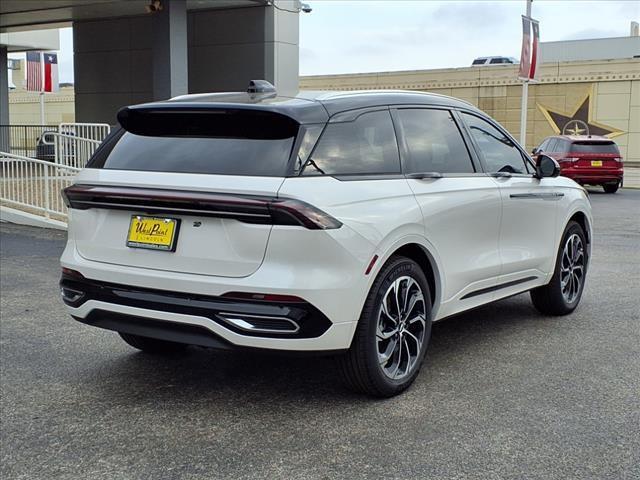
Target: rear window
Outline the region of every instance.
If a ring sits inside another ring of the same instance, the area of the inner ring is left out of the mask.
[[[618,155],[619,151],[617,145],[613,142],[574,142],[571,146],[570,153],[586,153],[609,154],[614,154]]]
[[[285,176],[299,125],[287,117],[274,114],[269,115],[249,113],[209,112],[197,114],[190,113],[174,114],[163,112],[164,115],[152,114],[136,119],[134,123],[127,124],[127,129],[135,132],[123,131],[108,140],[87,165],[88,168],[185,173],[255,176]]]

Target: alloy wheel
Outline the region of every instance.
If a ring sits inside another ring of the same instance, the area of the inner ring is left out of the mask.
[[[567,240],[563,249],[561,264],[561,289],[564,300],[569,304],[573,303],[579,295],[584,280],[585,268],[585,259],[583,243],[579,235],[574,233]]]
[[[426,329],[426,312],[424,296],[421,288],[415,280],[408,276],[403,276],[396,279],[389,287],[383,297],[378,312],[376,334],[378,361],[382,370],[387,377],[394,380],[403,379],[412,373],[421,357]]]

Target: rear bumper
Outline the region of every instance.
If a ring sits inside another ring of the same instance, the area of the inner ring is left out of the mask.
[[[332,326],[331,321],[316,308],[307,302],[295,302],[279,303],[199,295],[137,287],[92,280],[79,276],[73,276],[63,273],[60,283],[63,302],[69,307],[78,310],[88,302],[115,305],[160,312],[167,312],[185,317],[204,318],[235,333],[250,337],[281,338],[292,338],[299,339],[320,337]],[[96,318],[105,316],[108,311],[103,311],[97,316],[94,311],[83,317],[78,317],[80,321],[87,319],[86,323],[96,323]]]
[[[61,258],[61,266],[80,272],[85,278],[81,285],[69,283],[74,280],[63,280],[63,285],[86,295],[81,301],[65,301],[68,314],[83,323],[119,331],[141,334],[136,325],[144,322],[147,335],[169,340],[166,335],[175,335],[173,324],[190,331],[186,337],[179,335],[172,340],[207,346],[227,345],[230,348],[242,347],[286,351],[336,351],[349,349],[367,290],[369,277],[364,276],[364,266],[354,266],[355,258],[347,256],[344,251],[333,248],[334,255],[323,254],[325,261],[320,263],[307,252],[296,261],[286,264],[275,259],[298,253],[291,248],[291,242],[274,241],[270,246],[271,260],[266,259],[261,268],[250,277],[234,278],[190,274],[117,265],[89,260],[79,255],[71,238]],[[271,318],[292,317],[301,328],[295,335],[244,331],[228,321],[231,314],[222,319],[220,313],[251,315]],[[231,301],[223,296],[229,292],[239,292],[290,295],[306,300],[304,304],[273,304],[250,301]],[[348,236],[347,241],[353,236],[346,228],[335,230],[336,235]],[[193,338],[193,329],[205,334],[197,342]],[[321,253],[327,251],[325,247],[317,249]],[[213,345],[210,341],[210,337],[218,341]],[[298,229],[302,234],[309,235],[305,230]]]
[[[622,184],[624,172],[622,168],[618,169],[586,168],[562,168],[561,175],[569,178],[581,184],[585,184],[598,185],[617,182]]]

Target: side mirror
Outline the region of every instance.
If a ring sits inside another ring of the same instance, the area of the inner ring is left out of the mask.
[[[536,166],[536,177],[540,179],[546,177],[555,177],[559,176],[560,172],[560,166],[558,162],[553,158],[545,154],[539,154],[537,159]]]

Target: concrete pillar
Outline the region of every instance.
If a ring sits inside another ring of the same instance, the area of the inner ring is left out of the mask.
[[[153,94],[154,100],[161,100],[188,93],[188,60],[187,37],[187,21],[186,0],[165,0],[161,11],[154,13],[152,19],[153,42],[152,46],[153,58]]]
[[[265,4],[260,4],[247,8],[237,8],[192,12],[189,17],[189,93],[200,93],[226,91],[245,91],[250,79],[264,79],[274,84],[279,93],[287,95],[294,94],[298,87],[299,66],[298,51],[299,35],[297,5],[297,0],[278,0],[280,10]]]
[[[8,72],[7,64],[8,62],[6,46],[0,46],[0,125],[9,125],[9,95]],[[9,134],[8,129],[4,128],[0,130],[0,151],[9,152]]]
[[[275,85],[279,94],[288,96],[297,94],[299,83],[299,15],[298,10],[301,3],[297,0],[277,0],[278,9],[271,7],[265,7],[265,34],[264,38],[265,72],[264,78]]]
[[[298,88],[298,22],[297,3],[293,0],[278,0],[278,7],[293,10],[288,12],[260,3],[244,8],[222,8],[190,11],[183,22],[185,1],[181,0],[162,0],[163,10],[152,14],[145,14],[141,3],[140,15],[133,17],[78,21],[74,22],[75,113],[77,122],[104,122],[115,124],[117,110],[123,106],[170,98],[179,94],[228,91],[245,91],[250,79],[265,79],[273,83],[281,94],[293,94]]]

